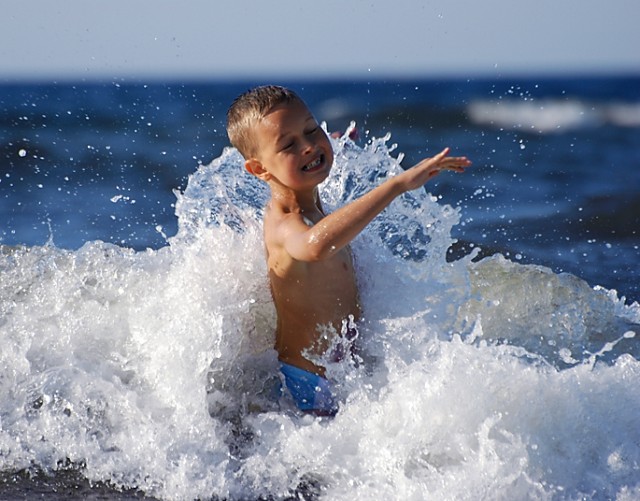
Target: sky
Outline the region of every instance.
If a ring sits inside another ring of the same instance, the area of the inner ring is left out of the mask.
[[[323,1],[279,0],[0,0],[0,81],[20,79],[135,79],[156,78],[177,80],[193,78],[226,79],[277,76],[282,77],[371,79],[396,77],[463,76],[494,76],[510,74],[640,72],[640,0],[329,0]]]

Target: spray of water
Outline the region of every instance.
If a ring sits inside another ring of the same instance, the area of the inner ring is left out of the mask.
[[[99,242],[89,242],[75,252],[47,246],[4,250],[0,256],[0,363],[0,467],[3,472],[37,469],[49,473],[69,467],[78,469],[85,478],[167,499],[289,497],[296,493],[321,499],[574,499],[583,497],[630,499],[640,497],[640,368],[637,337],[640,308],[570,275],[558,275],[543,267],[518,265],[500,256],[473,262],[473,255],[450,263],[445,257],[459,213],[420,190],[396,201],[353,242],[364,313],[358,340],[362,363],[326,363],[340,401],[340,411],[333,420],[301,416],[279,388],[276,354],[272,348],[275,314],[269,292],[262,248],[261,211],[268,194],[264,186],[243,171],[239,153],[229,148],[211,164],[200,166],[177,201],[178,232],[162,249],[139,252]],[[321,189],[328,209],[347,202],[401,169],[387,138],[371,139],[363,149],[352,142],[347,134],[334,142],[336,161],[333,174]]]

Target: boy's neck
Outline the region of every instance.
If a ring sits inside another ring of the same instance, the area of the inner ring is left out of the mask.
[[[271,186],[271,203],[280,207],[284,212],[297,213],[301,214],[322,211],[317,188],[307,192],[300,192],[289,189],[283,189],[280,187]]]

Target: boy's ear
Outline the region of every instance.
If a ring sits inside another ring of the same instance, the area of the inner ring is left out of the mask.
[[[248,172],[264,181],[268,181],[271,177],[270,173],[266,170],[260,161],[254,158],[251,158],[245,161],[245,167]]]

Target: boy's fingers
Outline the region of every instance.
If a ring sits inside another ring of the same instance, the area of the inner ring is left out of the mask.
[[[450,150],[450,148],[448,147],[446,147],[439,153],[435,156],[436,158],[440,159],[446,157]]]
[[[446,156],[450,153],[450,148],[446,147],[442,151],[430,158],[426,158],[418,164],[427,168],[434,168],[439,172],[448,169],[454,169],[458,171],[462,170],[466,167],[470,166],[471,164],[467,157],[450,157]]]

